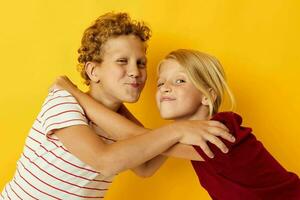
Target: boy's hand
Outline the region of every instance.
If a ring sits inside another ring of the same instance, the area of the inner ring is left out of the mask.
[[[214,155],[207,144],[209,142],[217,146],[223,153],[227,153],[228,149],[224,143],[219,139],[222,138],[231,142],[235,142],[235,139],[229,132],[228,128],[220,122],[216,121],[187,120],[173,123],[173,127],[175,131],[179,131],[182,133],[182,137],[180,143],[191,145],[196,145],[200,147],[208,157],[213,158]]]

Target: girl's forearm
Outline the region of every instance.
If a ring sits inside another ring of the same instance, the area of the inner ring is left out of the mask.
[[[181,144],[179,144],[181,143],[177,144],[165,151],[162,155],[164,155],[170,157],[174,157],[191,160],[198,161],[204,161],[202,157],[198,154],[194,148],[195,147],[193,147],[189,145]]]
[[[119,114],[114,112],[110,110],[100,103],[88,95],[84,93],[77,89],[71,92],[74,96],[85,111],[85,112],[90,119],[92,121],[104,131],[113,139],[118,140],[122,140],[134,136],[143,134],[149,130],[132,122]]]
[[[137,167],[132,169],[136,174],[142,177],[149,177],[153,175],[163,164],[167,159],[168,158],[167,156],[159,155],[155,157],[141,165]]]

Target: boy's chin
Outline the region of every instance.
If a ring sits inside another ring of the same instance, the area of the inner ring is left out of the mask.
[[[139,99],[140,96],[136,96],[138,97],[128,97],[123,99],[123,102],[126,103],[136,103]]]

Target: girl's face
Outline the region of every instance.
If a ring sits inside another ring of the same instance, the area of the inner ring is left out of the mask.
[[[175,120],[184,119],[197,119],[202,118],[203,112],[201,108],[203,95],[192,83],[189,79],[184,68],[174,59],[165,59],[161,64],[159,71],[159,75],[157,84],[156,101],[161,117],[165,119],[171,119]]]
[[[124,35],[109,39],[103,46],[103,60],[95,70],[99,77],[100,82],[99,84],[102,90],[102,94],[111,101],[118,102],[136,102],[139,98],[141,92],[144,86],[147,77],[146,68],[147,61],[146,56],[146,48],[144,43],[137,37],[133,35]]]

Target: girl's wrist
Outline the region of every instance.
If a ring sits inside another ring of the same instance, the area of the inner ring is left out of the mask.
[[[75,98],[79,96],[83,93],[81,90],[76,87],[75,87],[71,89],[70,92]]]

